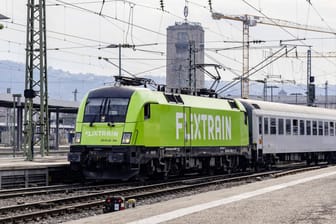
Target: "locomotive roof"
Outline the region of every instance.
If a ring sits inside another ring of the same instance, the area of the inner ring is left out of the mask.
[[[99,97],[112,97],[129,98],[135,91],[140,89],[147,90],[149,90],[148,89],[132,87],[123,87],[109,86],[105,86],[107,87],[103,87],[92,90],[89,92],[88,97],[94,97],[92,98]]]
[[[191,107],[219,109],[223,109],[228,110],[237,109],[245,112],[245,109],[241,103],[233,99],[223,99],[207,97],[189,95],[173,93],[169,93],[160,91],[154,91],[147,88],[138,87],[130,86],[123,86],[119,87],[113,86],[106,86],[91,90],[88,94],[88,98],[103,97],[114,97],[129,98],[135,93],[141,97],[137,99],[142,99],[143,101],[156,102],[162,104],[166,104],[170,105],[174,104],[177,105],[181,105]],[[173,96],[179,99],[174,102],[170,101],[168,96]],[[181,102],[178,100],[181,99]]]
[[[188,95],[182,94],[176,94],[168,93],[157,91],[152,91],[148,92],[143,92],[145,95],[149,94],[153,97],[152,100],[155,99],[158,103],[171,105],[173,104],[177,105],[181,105],[189,107],[202,108],[216,109],[221,110],[236,110],[245,111],[244,107],[240,102],[233,99],[224,99],[208,97]],[[170,96],[175,96],[176,100],[170,100]],[[138,92],[141,92],[140,88]]]

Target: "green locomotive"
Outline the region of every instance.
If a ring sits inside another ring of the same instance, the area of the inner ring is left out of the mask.
[[[223,99],[152,91],[146,88],[126,87],[103,87],[89,92],[84,98],[79,108],[76,123],[75,143],[71,146],[68,158],[72,169],[82,172],[87,179],[129,179],[135,177],[143,177],[177,175],[189,172],[206,172],[223,171],[248,166],[251,155],[249,144],[248,118],[245,108],[239,101],[232,99]]]

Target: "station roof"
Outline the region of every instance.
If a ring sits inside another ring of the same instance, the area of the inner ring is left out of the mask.
[[[74,101],[61,100],[49,99],[48,102],[49,106],[49,110],[50,112],[54,112],[58,111],[62,113],[77,113],[78,108],[80,104],[80,102]],[[0,94],[0,107],[13,108],[14,104],[13,99],[14,101],[13,94]],[[34,100],[34,107],[39,107],[39,99],[37,96]],[[25,99],[24,97],[21,97],[21,107],[24,107]]]

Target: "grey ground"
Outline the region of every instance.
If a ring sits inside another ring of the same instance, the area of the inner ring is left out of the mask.
[[[336,223],[336,174],[325,178],[319,179],[261,195],[229,204],[206,210],[165,222],[166,224],[185,223],[196,224],[200,223],[215,224],[219,224],[223,223],[228,224],[249,224],[253,223],[262,224],[266,223],[315,224],[327,224]],[[71,222],[69,223],[112,223],[125,223],[160,214],[178,209],[228,197],[246,192],[254,191],[263,188],[295,180],[328,172],[336,171],[336,167],[333,167],[314,171],[257,182],[215,191],[208,192],[182,198],[170,200],[150,205],[140,206],[136,208],[114,213],[106,214]]]

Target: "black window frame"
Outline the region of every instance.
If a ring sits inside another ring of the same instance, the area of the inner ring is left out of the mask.
[[[286,119],[285,122],[285,129],[286,135],[292,135],[292,129],[291,126],[292,128],[292,123],[291,119]]]
[[[301,136],[305,135],[305,121],[303,120],[299,120],[299,126],[300,134]]]
[[[270,135],[276,135],[277,133],[277,122],[276,118],[271,117],[270,120]]]
[[[127,111],[128,113],[128,107],[130,102],[130,98],[124,97],[112,97],[108,96],[110,97],[89,97],[85,106],[83,118],[83,122],[98,123],[113,122],[111,123],[117,122],[121,123],[126,121]],[[90,105],[90,100],[101,100],[101,102],[99,108],[99,112],[95,113],[88,113],[87,111]],[[123,100],[128,103],[117,105],[111,104],[111,100]],[[119,109],[115,110],[119,113],[115,114],[110,113],[111,111],[111,107],[116,107]]]
[[[268,117],[264,117],[264,121],[263,119],[264,125],[264,134],[267,135],[269,134],[269,118]]]
[[[312,124],[311,120],[306,120],[306,134],[307,136],[311,136],[312,134]]]
[[[330,136],[334,136],[335,132],[335,128],[334,130],[335,126],[335,123],[332,121],[329,122],[329,127],[330,131],[329,129]]]
[[[318,128],[317,121],[315,120],[313,121],[312,122],[312,134],[313,136],[317,136],[318,134]]]
[[[329,136],[329,122],[325,121],[324,122],[324,136]]]
[[[323,136],[323,121],[318,121],[318,136]]]
[[[279,118],[278,121],[278,135],[284,135],[284,119],[283,118]]]
[[[293,119],[292,121],[292,125],[293,129],[292,131],[293,135],[297,136],[299,134],[298,131],[299,126],[298,128],[299,123],[297,119]]]
[[[258,116],[258,131],[260,135],[263,133],[263,127],[262,120],[263,120],[261,116]]]

